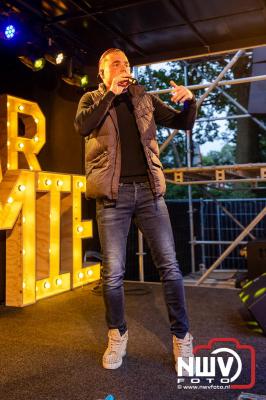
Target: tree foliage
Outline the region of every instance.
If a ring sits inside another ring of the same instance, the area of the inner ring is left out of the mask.
[[[202,165],[217,165],[234,164],[236,160],[236,154],[242,154],[241,148],[242,144],[240,131],[247,130],[252,128],[258,138],[259,148],[259,154],[257,158],[260,162],[266,161],[266,140],[265,133],[258,129],[254,130],[254,125],[247,119],[225,119],[229,116],[243,113],[236,104],[229,101],[224,92],[230,95],[235,100],[244,102],[246,107],[247,100],[243,95],[248,96],[248,85],[233,85],[215,89],[210,93],[198,111],[198,116],[193,131],[193,140],[195,153],[199,145],[219,139],[226,143],[220,151],[212,151],[202,158]],[[145,85],[148,91],[152,91],[169,88],[169,81],[173,80],[180,85],[194,85],[209,82],[213,82],[233,56],[219,58],[190,63],[180,62],[170,62],[154,66],[146,66],[138,69],[138,79],[140,83]],[[185,132],[179,132],[164,151],[160,155],[163,165],[167,168],[186,166],[186,136]],[[250,75],[251,65],[251,56],[246,56],[241,59],[237,68],[230,69],[222,79],[229,80]],[[227,197],[248,196],[253,196],[246,186],[238,191],[227,185],[225,194],[223,190],[210,189],[215,196]],[[167,198],[187,198],[187,188],[170,184],[167,190]],[[168,129],[158,127],[158,141],[160,146],[172,132]],[[180,107],[171,102],[169,93],[160,95],[161,99],[176,109],[180,109]],[[197,197],[202,195],[201,189],[193,185],[193,195]],[[194,91],[197,99],[204,93],[205,89]],[[226,117],[222,120],[213,120],[217,117]]]

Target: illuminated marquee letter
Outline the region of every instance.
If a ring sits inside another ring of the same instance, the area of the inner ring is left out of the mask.
[[[39,299],[54,295],[99,279],[100,275],[100,263],[88,262],[83,266],[82,253],[82,239],[92,237],[92,221],[82,220],[81,203],[81,197],[85,191],[86,181],[84,176],[74,176],[71,182],[71,175],[46,172],[42,172],[36,156],[45,143],[45,119],[37,103],[6,95],[0,95],[0,230],[6,230],[6,305],[20,307],[34,303]]]
[[[8,171],[1,182],[0,189],[0,230],[8,230],[6,244],[6,305],[13,306],[24,306],[35,302],[35,204],[35,179],[34,174],[29,171]]]
[[[2,95],[0,98],[0,118],[1,140],[0,144],[1,150],[2,175],[7,170],[14,170],[21,168],[18,162],[20,153],[23,153],[27,161],[29,169],[38,171],[41,170],[39,163],[36,156],[39,152],[45,143],[45,118],[37,103],[25,100],[15,97],[7,95]],[[24,134],[23,136],[19,136],[18,122],[19,116],[23,116]],[[26,168],[24,164],[22,168]]]
[[[36,285],[36,300],[69,290],[70,288],[70,273],[60,273],[60,201],[62,192],[71,192],[71,176],[69,175],[44,172],[37,173],[38,178],[37,187],[38,192],[43,192],[45,197],[39,197],[37,200],[37,236],[38,240],[37,261],[37,268],[38,274],[42,279],[37,280]],[[40,213],[38,210],[38,203],[40,203]],[[48,263],[44,258],[48,255]],[[48,210],[48,215],[45,214],[45,210]]]
[[[77,287],[90,282],[100,279],[100,264],[92,262],[88,264],[90,265],[82,268],[82,239],[85,238],[92,237],[92,220],[87,221],[81,220],[81,194],[85,192],[86,180],[84,176],[73,176],[73,186],[72,190],[73,196],[73,287]]]

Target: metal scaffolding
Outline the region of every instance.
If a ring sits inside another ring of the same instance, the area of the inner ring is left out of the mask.
[[[233,183],[244,182],[266,182],[266,164],[246,164],[222,166],[200,167],[192,167],[192,131],[186,131],[187,167],[183,168],[165,169],[166,181],[175,184],[188,186],[189,214],[190,237],[191,253],[191,267],[192,273],[196,271],[195,262],[195,246],[208,243],[220,245],[227,243],[218,241],[197,241],[194,235],[194,225],[192,195],[192,184],[200,185],[219,184],[227,182]],[[244,113],[239,115],[231,115],[227,117],[202,118],[195,122],[212,121],[226,119],[251,118],[261,129],[266,130],[266,125],[261,121],[248,113],[248,110],[220,87],[255,82],[266,80],[266,75],[257,76],[228,80],[221,80],[227,72],[245,52],[245,50],[239,50],[232,58],[213,82],[196,85],[188,85],[187,63],[184,61],[184,85],[192,91],[203,89],[207,89],[197,102],[198,109],[210,93],[216,88],[233,104]],[[209,275],[213,270],[217,268],[226,257],[234,250],[237,245],[247,243],[242,240],[248,235],[253,241],[255,237],[251,232],[258,223],[263,219],[266,214],[266,206],[245,228],[224,206],[223,210],[242,230],[241,234],[233,241],[226,244],[230,244],[216,261],[208,268],[201,278],[197,281],[196,285],[200,285]],[[143,238],[139,234],[139,255],[140,277],[142,281],[144,280],[143,265]],[[160,147],[160,153],[166,149],[178,132],[178,130],[174,130],[168,137]],[[157,95],[170,93],[172,88],[161,90],[155,90],[148,92]]]

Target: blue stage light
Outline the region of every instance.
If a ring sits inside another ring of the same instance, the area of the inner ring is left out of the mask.
[[[6,39],[11,39],[15,36],[16,30],[14,26],[14,25],[11,24],[9,25],[5,28],[5,35]]]

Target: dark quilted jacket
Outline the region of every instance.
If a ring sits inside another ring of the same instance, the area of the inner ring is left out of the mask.
[[[121,158],[120,143],[116,111],[112,104],[115,95],[111,92],[106,92],[104,84],[100,84],[99,89],[92,92],[85,93],[79,103],[78,109],[75,121],[75,128],[81,135],[85,137],[85,165],[87,182],[86,193],[86,198],[95,198],[106,197],[110,199],[117,199],[121,167]],[[128,89],[132,98],[132,102],[137,125],[140,133],[141,141],[147,161],[149,178],[154,196],[157,197],[165,193],[166,187],[162,164],[159,159],[159,153],[158,144],[156,138],[156,125],[155,121],[161,125],[173,128],[182,129],[191,129],[194,123],[196,112],[195,100],[188,102],[187,110],[179,112],[167,106],[156,97],[146,92],[143,86],[137,85],[131,85]]]

